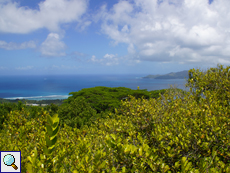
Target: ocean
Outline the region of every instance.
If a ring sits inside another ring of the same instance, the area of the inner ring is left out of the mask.
[[[0,76],[0,98],[11,99],[19,99],[40,100],[65,99],[69,97],[69,93],[78,91],[84,88],[89,88],[98,86],[115,87],[125,87],[133,89],[137,89],[137,85],[141,89],[146,89],[149,91],[154,90],[165,89],[170,88],[170,85],[175,85],[179,88],[185,90],[186,79],[151,79],[141,78],[147,75],[135,75],[133,74],[129,75],[125,75],[60,75],[26,76]]]

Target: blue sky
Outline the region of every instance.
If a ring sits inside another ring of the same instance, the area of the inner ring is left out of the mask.
[[[230,5],[229,0],[122,0],[45,0],[0,0],[0,75],[21,75],[28,74],[32,75],[55,74],[161,74],[197,68],[206,69],[210,67],[216,67],[218,63],[225,65],[230,65],[230,12],[229,14]]]

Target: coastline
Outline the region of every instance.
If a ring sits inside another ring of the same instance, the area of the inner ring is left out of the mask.
[[[10,97],[4,98],[2,99],[11,100],[34,100],[38,101],[45,100],[62,100],[66,99],[71,95],[49,95],[47,96],[39,96],[23,97]]]
[[[170,88],[170,85],[175,85],[181,89],[185,89],[184,84],[187,82],[183,79],[169,79],[165,80],[155,79],[154,80],[144,79],[140,78],[145,75],[83,75],[71,76],[73,75],[62,76],[59,75],[55,76],[22,76],[0,77],[1,81],[4,85],[0,86],[0,98],[4,98],[6,100],[13,100],[17,99],[24,100],[45,100],[66,99],[70,96],[69,93],[79,91],[85,88],[90,88],[99,86],[112,87],[124,87],[136,90],[138,85],[141,89],[146,89],[149,91],[164,89]]]

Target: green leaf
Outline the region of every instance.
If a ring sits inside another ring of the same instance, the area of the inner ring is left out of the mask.
[[[58,114],[54,114],[52,118],[53,120],[53,122],[58,122],[59,121]]]
[[[230,172],[230,167],[229,165],[226,169],[226,173]]]
[[[105,168],[106,164],[106,162],[104,161],[99,165],[99,169],[101,169]]]
[[[142,156],[143,155],[142,148],[139,148],[139,155]]]
[[[126,171],[126,167],[122,167],[122,173],[125,173]]]
[[[53,121],[51,116],[49,115],[47,115],[47,119],[48,123],[52,126],[53,125]]]
[[[52,135],[55,136],[56,136],[59,130],[59,126],[57,127],[55,127],[57,128],[52,130],[54,130]]]
[[[26,169],[28,173],[33,173],[33,168],[31,164],[29,163],[26,164]]]
[[[175,168],[177,168],[178,169],[180,165],[180,161],[179,161],[175,163]]]
[[[115,134],[111,134],[112,139],[113,139],[115,142],[116,138]]]
[[[89,158],[86,154],[85,159],[86,163],[88,163],[88,160]]]
[[[187,157],[182,157],[181,161],[181,165],[182,173],[184,173],[186,168],[187,163],[186,158]]]
[[[31,156],[28,156],[27,158],[32,164],[33,162]]]
[[[50,136],[54,135],[53,134],[53,130],[51,126],[47,124],[46,127],[49,137]]]
[[[112,172],[116,173],[114,172],[116,172],[116,168],[114,166],[112,169]]]
[[[46,144],[49,148],[51,145],[51,141],[49,137],[49,136],[45,135],[47,136],[45,136]]]
[[[55,144],[57,141],[57,136],[55,136],[55,137],[51,139],[51,145],[55,145]]]
[[[59,122],[60,121],[56,122],[52,125],[53,131],[55,129],[59,126]]]
[[[53,149],[54,150],[55,145],[53,145],[48,148],[48,152],[49,154],[52,153]]]
[[[43,148],[43,150],[46,155],[50,154],[48,149],[45,145]]]

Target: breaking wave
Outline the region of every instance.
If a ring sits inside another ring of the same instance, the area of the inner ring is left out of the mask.
[[[32,100],[54,100],[58,99],[63,100],[61,99],[66,99],[70,96],[68,95],[49,95],[47,96],[38,96],[24,97],[11,97],[5,98],[3,99],[8,99],[13,100],[18,99],[23,100],[21,99]]]

